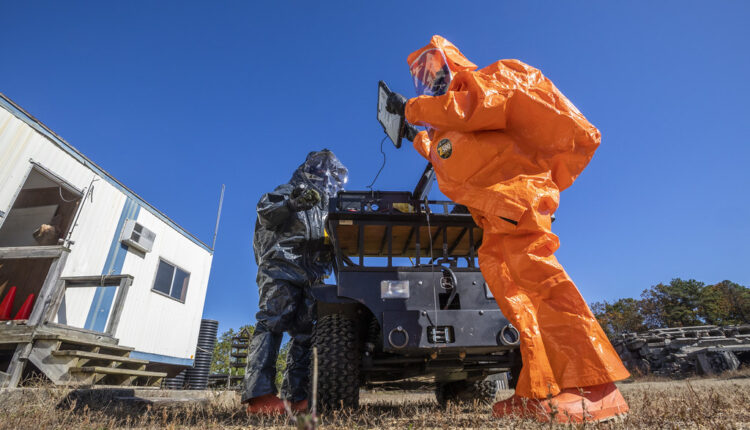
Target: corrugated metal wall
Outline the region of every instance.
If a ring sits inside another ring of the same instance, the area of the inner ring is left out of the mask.
[[[111,273],[131,274],[135,277],[129,291],[116,335],[123,345],[134,347],[137,351],[182,359],[193,359],[205,297],[212,258],[211,252],[168,224],[165,220],[148,209],[145,203],[125,194],[121,190],[5,109],[0,108],[0,211],[8,212],[16,195],[32,166],[32,159],[79,189],[88,188],[93,181],[93,191],[83,204],[78,221],[71,238],[74,242],[62,276],[87,276]],[[60,322],[77,327],[104,329],[101,314],[105,319],[112,304],[111,297],[93,287],[68,290],[58,316]],[[151,291],[160,257],[190,272],[187,295],[184,303]],[[142,255],[130,251],[118,242],[123,216],[135,216],[139,223],[157,234],[152,252]]]

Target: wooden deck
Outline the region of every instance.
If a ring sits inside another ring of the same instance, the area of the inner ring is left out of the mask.
[[[55,384],[60,385],[86,386],[93,385],[124,386],[136,385],[143,386],[158,386],[167,373],[146,371],[148,361],[129,357],[132,348],[119,345],[117,339],[101,333],[95,333],[80,329],[58,325],[31,326],[16,322],[0,324],[0,348],[8,353],[14,351],[6,372],[0,371],[0,387],[15,387],[21,382],[24,367],[30,362]]]

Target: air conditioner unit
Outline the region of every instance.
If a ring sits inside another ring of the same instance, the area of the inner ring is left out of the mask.
[[[151,252],[155,238],[155,233],[133,220],[127,219],[122,231],[120,241],[126,245],[137,249],[144,253]]]

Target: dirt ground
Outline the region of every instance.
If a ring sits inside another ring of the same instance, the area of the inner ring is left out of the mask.
[[[451,405],[447,410],[441,410],[437,405],[433,394],[428,392],[362,392],[360,410],[320,417],[319,429],[351,429],[390,428],[398,429],[431,428],[441,429],[456,428],[541,429],[557,428],[616,429],[656,428],[663,429],[750,429],[750,377],[717,379],[692,379],[679,381],[647,380],[618,384],[631,408],[630,414],[620,421],[598,424],[587,423],[573,426],[543,424],[519,419],[491,419],[489,406],[482,404]],[[50,387],[40,387],[18,393],[0,393],[0,429],[150,429],[154,428],[187,429],[296,428],[287,417],[267,418],[248,418],[242,412],[234,392],[212,393],[202,400],[150,405],[124,403],[107,398],[83,399],[73,391]],[[499,399],[511,396],[512,390],[498,393]]]

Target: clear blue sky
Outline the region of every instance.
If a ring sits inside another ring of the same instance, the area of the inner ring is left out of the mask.
[[[0,8],[0,90],[154,205],[208,243],[211,239],[221,183],[226,183],[227,191],[204,316],[220,320],[222,330],[253,321],[258,301],[251,241],[258,197],[287,179],[309,150],[330,147],[350,169],[350,189],[364,189],[381,165],[379,143],[383,135],[375,118],[377,81],[381,79],[409,97],[413,94],[405,58],[435,34],[446,36],[480,67],[502,58],[517,58],[541,69],[603,133],[603,142],[587,170],[563,196],[554,228],[562,243],[558,256],[589,302],[639,295],[643,289],[674,277],[693,278],[709,283],[727,279],[750,286],[750,178],[750,54],[750,3],[738,1],[548,2],[326,2],[90,2],[1,2]],[[375,187],[382,189],[411,189],[425,163],[409,145],[399,150],[387,146],[388,162]]]

